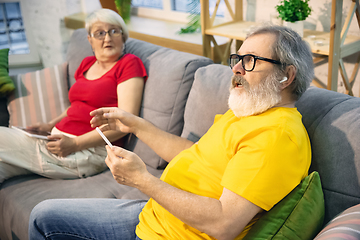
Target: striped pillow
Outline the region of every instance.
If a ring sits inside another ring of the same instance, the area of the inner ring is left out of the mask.
[[[347,209],[341,213],[326,225],[326,226],[317,236],[314,240],[331,240],[340,239],[355,240],[360,239],[360,204],[354,206]]]
[[[48,122],[59,115],[66,110],[69,105],[67,79],[67,63],[62,64],[36,71],[24,74],[20,74],[12,77],[16,88],[15,90],[9,99],[8,109],[10,114],[10,125],[26,127],[39,122]]]

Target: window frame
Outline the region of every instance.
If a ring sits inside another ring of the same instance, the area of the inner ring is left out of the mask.
[[[39,54],[36,45],[35,39],[33,38],[30,23],[30,18],[28,12],[25,8],[25,0],[3,0],[2,3],[19,2],[21,14],[23,21],[23,26],[25,33],[27,42],[28,42],[30,52],[27,54],[13,54],[9,55],[9,67],[28,66],[32,66],[41,64],[41,62]]]
[[[132,9],[134,10],[132,10],[134,14],[140,17],[150,18],[154,18],[164,20],[179,22],[187,23],[189,21],[188,17],[189,13],[178,11],[176,11],[172,10],[172,5],[173,0],[162,0],[163,4],[163,9],[152,8],[148,7],[139,7],[133,6]]]
[[[156,18],[156,19],[172,21],[177,22],[188,23],[189,21],[189,13],[180,11],[176,11],[172,10],[174,2],[173,1],[175,0],[162,0],[163,4],[163,9],[160,9],[148,7],[140,7],[132,6],[132,14],[140,17],[149,18]],[[217,16],[216,19],[221,22],[226,18],[222,16]],[[227,14],[226,12],[225,15]]]

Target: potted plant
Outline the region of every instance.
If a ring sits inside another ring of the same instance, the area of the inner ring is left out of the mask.
[[[309,0],[282,0],[279,5],[275,7],[277,11],[279,14],[279,18],[281,18],[284,22],[285,20],[285,25],[293,29],[299,33],[302,38],[303,34],[303,21],[310,15],[312,10],[309,6],[308,4]]]

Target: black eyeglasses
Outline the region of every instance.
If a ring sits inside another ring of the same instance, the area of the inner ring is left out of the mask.
[[[242,66],[244,70],[249,72],[253,70],[255,66],[256,60],[261,60],[269,62],[275,64],[282,64],[282,63],[276,60],[266,58],[257,56],[251,54],[241,55],[235,54],[231,54],[229,60],[229,66],[232,68],[241,61],[242,61]]]
[[[120,29],[115,28],[111,29],[107,31],[101,30],[103,31],[97,31],[93,33],[90,34],[90,36],[95,38],[99,40],[101,40],[105,39],[106,34],[109,34],[110,37],[118,37],[122,34],[122,30]]]

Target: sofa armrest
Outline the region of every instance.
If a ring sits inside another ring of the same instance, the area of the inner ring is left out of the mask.
[[[360,204],[354,206],[347,209],[338,215],[327,224],[320,233],[316,236],[315,240],[320,240],[324,239],[328,240],[343,239],[360,239]]]

